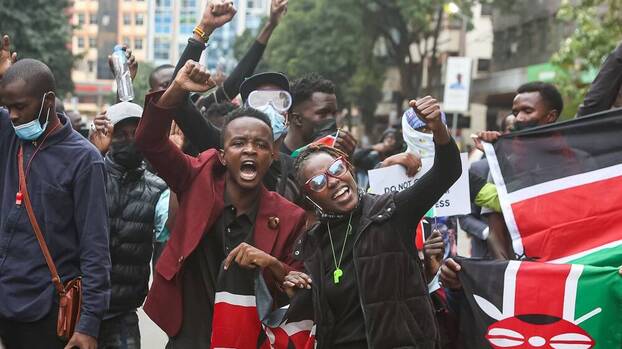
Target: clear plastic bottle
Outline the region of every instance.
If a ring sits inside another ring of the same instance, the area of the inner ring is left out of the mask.
[[[132,81],[126,56],[121,45],[116,45],[113,51],[112,58],[114,73],[116,79],[117,89],[118,98],[122,101],[130,101],[134,99],[134,92],[133,88]]]

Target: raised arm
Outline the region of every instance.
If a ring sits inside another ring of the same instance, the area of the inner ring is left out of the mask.
[[[418,116],[425,122],[427,127],[432,131],[435,144],[434,166],[411,187],[395,195],[396,212],[395,212],[397,223],[403,232],[410,234],[415,231],[420,219],[429,210],[460,176],[461,172],[461,164],[459,151],[446,126],[442,123],[439,103],[429,95],[419,100],[410,102],[410,106],[414,108]]]
[[[194,172],[193,166],[196,159],[185,154],[169,139],[169,135],[176,103],[183,94],[189,92],[204,92],[215,86],[209,74],[202,66],[195,62],[189,61],[165,92],[160,91],[147,95],[143,115],[135,136],[136,145],[146,158],[154,167],[158,173],[169,185],[173,191],[179,193],[184,191],[189,184]]]

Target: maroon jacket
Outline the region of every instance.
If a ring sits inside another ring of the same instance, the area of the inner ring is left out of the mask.
[[[169,240],[156,265],[156,272],[144,308],[149,317],[170,336],[174,336],[179,332],[182,322],[182,280],[180,272],[188,256],[192,254],[203,238],[222,213],[224,206],[224,179],[225,169],[218,159],[217,150],[210,150],[195,157],[186,155],[168,139],[174,109],[163,109],[156,104],[163,92],[156,92],[146,96],[145,107],[142,118],[136,133],[136,145],[178,197],[179,207],[174,227]],[[292,253],[296,239],[304,227],[305,219],[303,210],[274,192],[270,192],[262,186],[254,231],[255,246],[277,258],[291,269],[301,269],[302,265],[293,259]],[[266,280],[273,288],[276,283]],[[276,229],[274,222],[278,218]],[[274,223],[269,225],[269,219]]]

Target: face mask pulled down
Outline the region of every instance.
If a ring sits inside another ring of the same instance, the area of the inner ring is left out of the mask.
[[[41,104],[40,110],[36,118],[29,122],[18,126],[13,125],[16,135],[19,138],[26,141],[32,141],[38,139],[45,131],[47,127],[49,119],[50,107],[48,109],[45,121],[43,125],[41,124],[40,119],[41,115],[44,105],[45,98],[50,91],[47,91],[43,96]]]
[[[277,111],[272,105],[268,104],[256,109],[266,114],[270,118],[273,134],[273,140],[276,141],[287,131],[287,127],[284,116]]]

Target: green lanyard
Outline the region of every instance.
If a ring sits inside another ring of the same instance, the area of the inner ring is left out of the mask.
[[[340,267],[344,253],[347,239],[352,230],[351,222],[353,214],[351,212],[349,219],[347,227],[345,234],[344,241],[341,253],[338,261],[337,262],[334,246],[329,222],[327,222],[327,227],[331,246],[331,250],[335,266],[335,269],[333,273],[333,280],[336,285],[340,282],[339,278],[343,276],[343,272]]]

